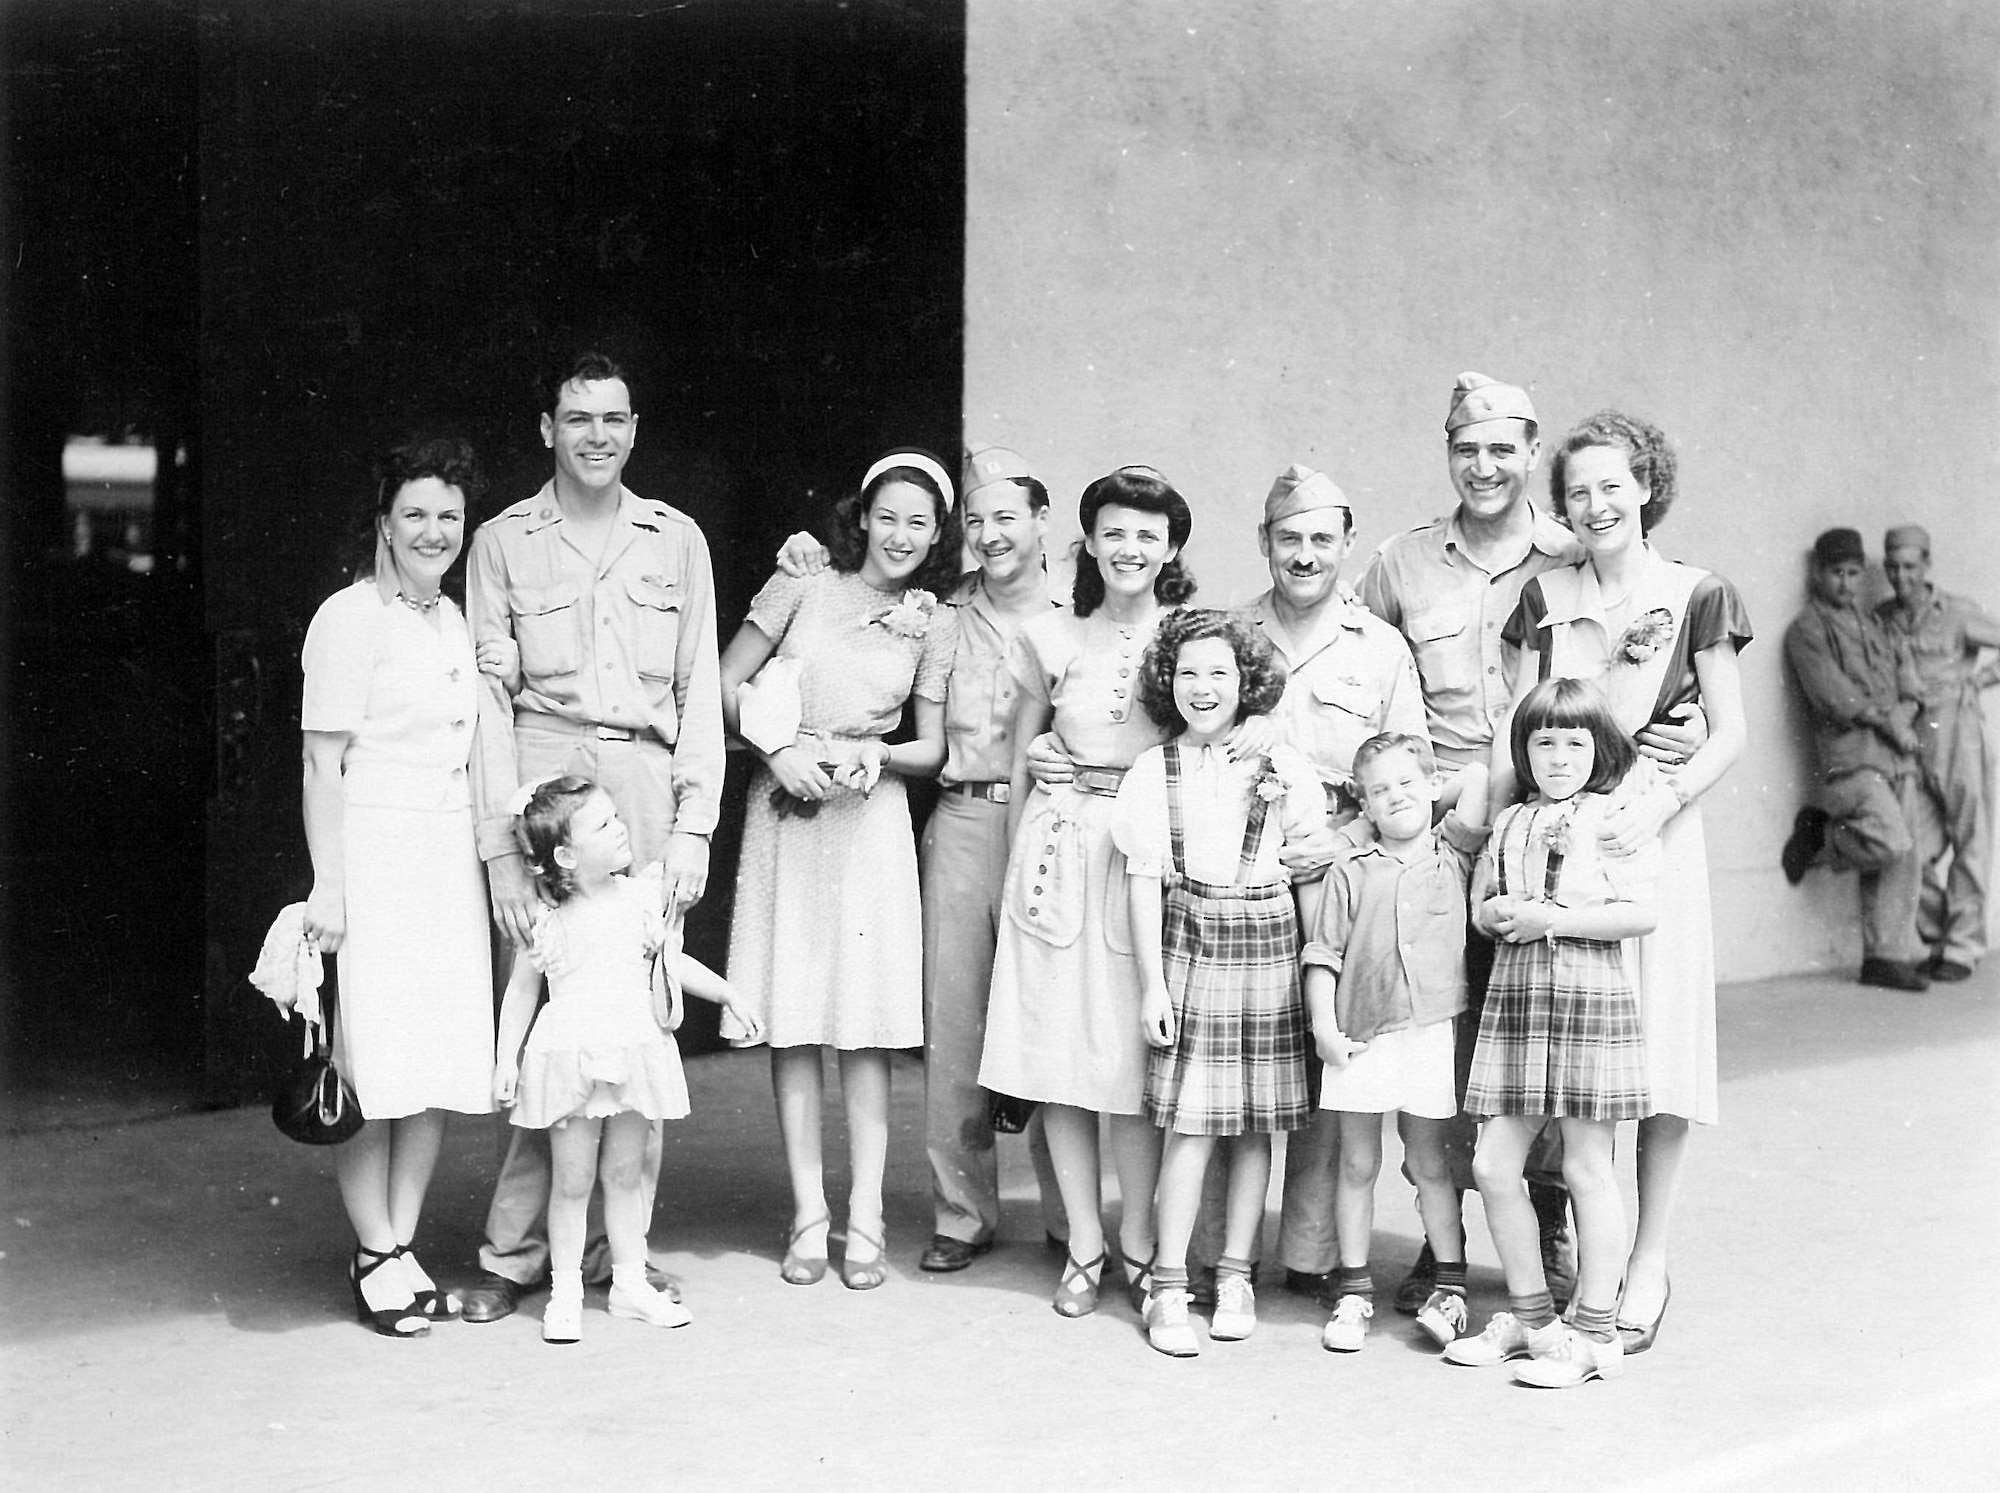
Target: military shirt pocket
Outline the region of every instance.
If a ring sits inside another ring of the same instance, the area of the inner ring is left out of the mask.
[[[1479,669],[1478,639],[1474,623],[1463,615],[1443,610],[1415,615],[1406,628],[1426,695],[1466,694],[1476,689]]]
[[[625,590],[633,608],[635,665],[640,676],[649,680],[670,682],[675,679],[682,598],[679,587],[670,582],[641,577],[627,580]]]
[[[524,676],[531,681],[576,674],[581,666],[581,629],[578,587],[572,583],[561,583],[551,586],[516,592],[513,608],[515,629]]]
[[[1336,677],[1318,677],[1311,682],[1312,697],[1321,705],[1354,718],[1357,723],[1364,725],[1372,723],[1380,713],[1383,699],[1382,692],[1363,681]]]

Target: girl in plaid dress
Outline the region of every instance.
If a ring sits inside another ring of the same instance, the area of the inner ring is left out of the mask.
[[[1480,1336],[1453,1341],[1444,1355],[1454,1363],[1482,1366],[1528,1355],[1514,1376],[1524,1384],[1563,1388],[1622,1371],[1621,1345],[1613,1326],[1626,1239],[1624,1209],[1611,1164],[1615,1123],[1648,1113],[1645,1054],[1638,1002],[1619,942],[1653,930],[1657,840],[1620,859],[1603,852],[1599,835],[1614,792],[1634,765],[1637,750],[1595,685],[1576,679],[1554,679],[1532,688],[1513,713],[1509,743],[1516,782],[1535,784],[1534,796],[1499,815],[1472,884],[1475,926],[1499,941],[1463,1106],[1483,1120],[1473,1168],[1508,1285],[1512,1311],[1496,1313]],[[1576,1214],[1579,1264],[1573,1327],[1556,1319],[1543,1268],[1536,1219],[1522,1179],[1528,1148],[1551,1117],[1561,1129],[1565,1178]]]
[[[1140,703],[1155,722],[1178,735],[1138,757],[1121,786],[1113,837],[1126,856],[1134,945],[1143,979],[1141,1018],[1150,1050],[1144,1096],[1146,1117],[1167,1132],[1157,1198],[1159,1251],[1144,1311],[1152,1347],[1174,1356],[1193,1356],[1186,1255],[1210,1154],[1218,1136],[1232,1137],[1225,1233],[1211,1334],[1218,1339],[1246,1338],[1256,1325],[1249,1269],[1269,1179],[1271,1133],[1301,1128],[1311,1116],[1305,1067],[1308,1047],[1298,975],[1298,923],[1280,849],[1321,827],[1326,803],[1318,776],[1302,754],[1286,746],[1231,761],[1223,745],[1245,715],[1269,712],[1283,689],[1283,672],[1262,632],[1240,617],[1217,611],[1186,611],[1164,621],[1141,666]]]

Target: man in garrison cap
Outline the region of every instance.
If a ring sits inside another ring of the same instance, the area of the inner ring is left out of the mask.
[[[1990,797],[1994,766],[1980,696],[1997,679],[1992,650],[2000,648],[2000,621],[1972,599],[1939,590],[1929,580],[1930,536],[1921,526],[1905,525],[1890,529],[1884,539],[1884,572],[1894,595],[1877,606],[1877,617],[1910,650],[1924,704],[1917,722],[1921,765],[1943,821],[1932,833],[1920,833],[1919,851],[1930,864],[1919,903],[1918,928],[1932,953],[1928,968],[1932,979],[1952,981],[1967,979],[1986,950],[1986,880],[1991,858],[1993,828]]]
[[[1929,951],[1918,938],[1917,913],[1922,867],[1914,827],[1924,821],[1918,800],[1926,794],[1917,757],[1920,743],[1912,722],[1922,706],[1908,655],[1861,600],[1867,567],[1861,535],[1848,527],[1823,532],[1814,545],[1811,599],[1785,632],[1784,654],[1811,721],[1818,760],[1817,801],[1800,809],[1780,858],[1786,879],[1797,886],[1815,864],[1859,873],[1862,947],[1861,984],[1913,991],[1927,989]]]
[[[1274,717],[1285,740],[1303,753],[1318,771],[1327,796],[1330,827],[1338,828],[1355,819],[1359,805],[1351,785],[1354,753],[1367,738],[1384,731],[1428,736],[1423,696],[1408,645],[1395,629],[1367,610],[1341,582],[1341,571],[1354,545],[1354,510],[1342,490],[1323,472],[1295,463],[1277,476],[1266,497],[1257,539],[1270,573],[1271,587],[1246,608],[1288,667],[1286,687]],[[1288,1142],[1278,1248],[1288,1288],[1332,1305],[1331,1281],[1338,1265],[1333,1212],[1339,1134],[1337,1113],[1316,1109],[1308,1129],[1293,1134]]]
[[[1440,809],[1456,799],[1449,780],[1463,765],[1488,761],[1496,723],[1512,701],[1512,663],[1500,634],[1529,579],[1582,556],[1569,530],[1533,505],[1529,484],[1542,456],[1536,415],[1526,390],[1468,371],[1453,383],[1444,424],[1447,471],[1458,501],[1451,512],[1385,542],[1363,570],[1357,587],[1364,605],[1403,634],[1414,657],[1425,703],[1428,735],[1445,781]],[[1574,1287],[1574,1256],[1561,1186],[1530,1174],[1530,1193],[1536,1205],[1551,1292],[1560,1303]],[[1462,1019],[1458,1038],[1459,1082],[1462,1091],[1492,959],[1492,946],[1482,935],[1467,939],[1468,984],[1472,1007]],[[1428,1244],[1394,1299],[1399,1312],[1419,1312],[1433,1285]],[[1470,1185],[1470,1155],[1477,1127],[1462,1120],[1450,1151],[1461,1188]]]

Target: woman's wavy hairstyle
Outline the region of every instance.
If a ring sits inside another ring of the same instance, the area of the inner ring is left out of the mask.
[[[1605,794],[1618,785],[1637,760],[1637,748],[1632,738],[1619,727],[1607,697],[1594,683],[1574,678],[1556,678],[1537,683],[1514,709],[1510,730],[1510,754],[1519,791],[1530,798],[1539,790],[1528,760],[1527,742],[1536,731],[1582,729],[1590,731],[1595,749],[1592,773],[1582,791]]]
[[[908,583],[941,596],[948,594],[958,581],[962,568],[962,535],[956,514],[933,477],[914,466],[893,466],[878,474],[863,490],[842,497],[834,504],[834,522],[827,542],[833,568],[848,575],[859,571],[867,557],[867,523],[876,495],[890,483],[901,482],[915,486],[931,496],[936,529],[931,550]]]
[[[1079,522],[1085,536],[1091,535],[1099,512],[1107,506],[1121,506],[1166,517],[1169,539],[1176,549],[1175,557],[1163,566],[1154,585],[1155,598],[1168,606],[1181,606],[1193,597],[1197,585],[1182,553],[1191,534],[1192,516],[1187,502],[1159,471],[1145,465],[1124,466],[1088,485],[1079,501]],[[1073,588],[1073,610],[1078,617],[1088,617],[1104,601],[1105,591],[1102,573],[1079,546]]]
[[[1187,725],[1173,698],[1173,681],[1181,652],[1187,643],[1213,637],[1228,642],[1241,677],[1237,715],[1266,714],[1276,707],[1285,687],[1286,669],[1260,627],[1238,614],[1212,609],[1177,610],[1163,619],[1145,654],[1139,672],[1138,700],[1150,719],[1166,731],[1179,732]]]
[[[1565,487],[1568,457],[1592,446],[1624,451],[1634,478],[1649,491],[1650,498],[1640,511],[1642,534],[1649,534],[1664,519],[1677,494],[1677,457],[1663,432],[1647,422],[1610,408],[1595,413],[1570,430],[1554,454],[1549,472],[1553,515],[1566,523]]]
[[[374,499],[358,538],[355,579],[374,577],[378,524],[389,514],[395,497],[407,483],[430,477],[461,490],[466,504],[464,535],[468,549],[476,506],[488,487],[474,448],[468,440],[454,435],[420,434],[405,438],[381,452],[375,463],[376,485]],[[462,566],[464,551],[453,568],[455,574]]]
[[[543,899],[555,906],[567,900],[574,892],[574,874],[556,860],[555,850],[568,843],[570,822],[575,814],[597,789],[597,785],[584,777],[571,775],[553,779],[538,785],[516,822],[514,831]]]

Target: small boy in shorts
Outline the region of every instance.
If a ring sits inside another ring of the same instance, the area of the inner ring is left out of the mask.
[[[1437,1262],[1435,1284],[1418,1322],[1442,1348],[1467,1328],[1464,1228],[1445,1152],[1447,1124],[1457,1113],[1454,1058],[1455,1017],[1466,1009],[1465,937],[1467,888],[1472,863],[1486,836],[1487,773],[1476,765],[1461,770],[1458,805],[1434,828],[1431,821],[1438,785],[1429,744],[1417,736],[1382,732],[1366,741],[1354,755],[1354,783],[1375,836],[1343,855],[1329,871],[1318,917],[1302,956],[1309,1021],[1324,1068],[1320,1106],[1340,1114],[1341,1138],[1335,1202],[1339,1260],[1334,1307],[1321,1339],[1328,1351],[1353,1352],[1362,1348],[1373,1311],[1373,1286],[1368,1263],[1375,1186],[1382,1159],[1383,1115],[1395,1111],[1428,1242]]]

